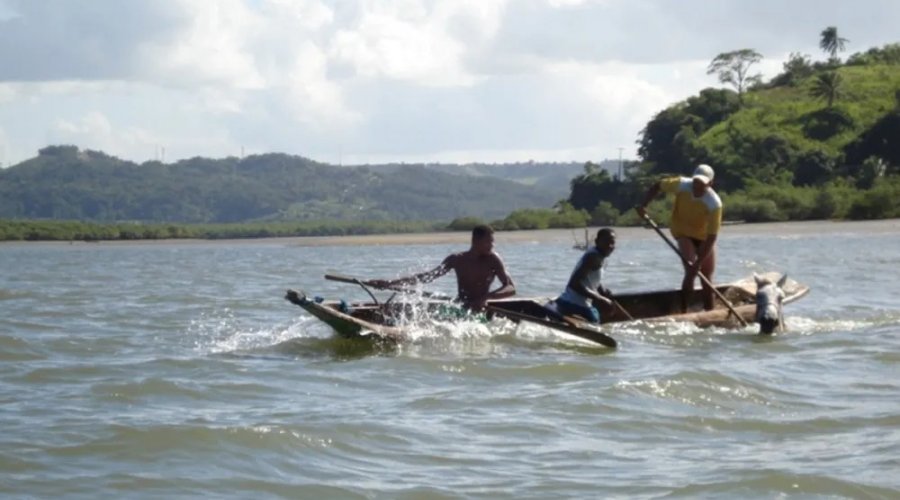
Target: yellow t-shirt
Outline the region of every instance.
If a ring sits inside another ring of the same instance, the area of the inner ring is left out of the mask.
[[[719,197],[710,187],[702,197],[694,198],[692,190],[692,179],[685,177],[672,177],[660,180],[660,188],[663,192],[675,195],[671,224],[671,231],[674,237],[687,237],[699,240],[705,240],[709,235],[718,234],[722,220],[722,203]]]

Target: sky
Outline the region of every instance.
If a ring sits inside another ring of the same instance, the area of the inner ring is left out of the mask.
[[[717,53],[752,47],[765,57],[756,68],[767,79],[777,74],[792,51],[826,59],[818,45],[820,31],[832,25],[849,41],[845,55],[900,41],[900,2],[893,0],[676,0],[59,0],[0,0],[0,164],[7,166],[35,156],[38,149],[50,144],[72,144],[138,162],[159,159],[169,162],[196,156],[221,157],[276,152],[300,155],[327,163],[585,161],[635,157],[639,132],[655,113],[708,87],[723,86],[705,70]]]

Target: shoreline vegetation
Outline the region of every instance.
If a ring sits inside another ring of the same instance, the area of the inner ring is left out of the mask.
[[[430,243],[464,241],[472,227],[485,222],[477,218],[466,217],[447,223],[422,221],[408,222],[362,221],[276,222],[221,224],[129,223],[112,222],[108,223],[52,220],[0,220],[0,242],[108,242],[188,240],[242,240],[300,238],[306,240],[320,240],[329,244],[345,240],[363,242],[370,238],[376,245],[387,242]],[[558,218],[558,211],[547,209],[520,214],[514,213],[505,219],[490,223],[505,239],[519,239],[515,234],[550,230],[571,235],[576,243],[581,243],[583,230],[605,226],[636,229],[644,227],[635,214],[627,214],[614,220],[596,220],[584,214]],[[847,223],[893,219],[900,220],[900,212],[890,217],[873,217],[853,219],[812,218],[756,220],[725,220],[725,226],[757,227],[762,228],[775,223],[797,224],[802,223],[816,224]],[[652,203],[648,211],[663,227],[668,224],[670,207],[668,202],[664,200]],[[573,218],[577,218],[577,224],[572,224]]]
[[[150,240],[193,239],[215,240],[220,239],[248,239],[292,237],[404,234],[433,232],[446,228],[446,224],[420,221],[339,221],[271,222],[247,223],[197,224],[184,223],[98,222],[55,220],[0,220],[0,241],[127,241]]]
[[[349,234],[312,236],[280,236],[245,238],[227,238],[207,239],[183,237],[179,238],[98,240],[0,240],[0,245],[127,245],[204,244],[273,244],[303,247],[374,245],[400,246],[446,244],[469,244],[470,232],[436,229],[421,232]],[[731,224],[722,231],[724,235],[737,237],[778,234],[789,235],[793,237],[812,236],[833,232],[875,235],[900,233],[900,218],[860,221],[836,220],[821,220]],[[500,245],[525,242],[555,242],[574,247],[583,244],[585,230],[592,235],[600,227],[591,226],[584,228],[556,228],[532,230],[498,231],[495,236]],[[615,229],[623,240],[657,239],[657,235],[646,226],[623,227],[618,225]]]

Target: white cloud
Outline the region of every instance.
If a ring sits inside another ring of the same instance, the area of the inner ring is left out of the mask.
[[[358,25],[337,31],[331,44],[330,54],[337,62],[351,66],[357,75],[367,78],[386,78],[410,81],[425,85],[470,85],[474,79],[463,70],[460,61],[466,47],[447,33],[439,13],[429,12],[421,2],[411,1],[394,4],[373,4],[372,9],[364,13]]]
[[[17,92],[15,86],[12,84],[4,83],[0,83],[0,104],[11,101],[17,97]]]
[[[341,88],[327,79],[326,72],[327,57],[319,48],[311,44],[306,44],[299,49],[292,66],[288,68],[283,82],[285,97],[290,105],[292,119],[317,129],[350,126],[362,119],[360,114],[348,107],[344,101]]]
[[[233,146],[234,142],[224,130],[208,130],[201,134],[160,133],[144,127],[120,124],[110,119],[106,114],[95,110],[87,113],[75,119],[57,119],[48,134],[55,144],[74,144],[86,149],[101,150],[114,156],[140,161],[163,158],[167,161],[201,155],[217,157],[228,154],[237,155],[239,150]]]
[[[341,149],[345,163],[355,158],[491,160],[568,159],[579,161],[615,156],[620,146],[633,155],[638,132],[654,113],[709,86],[720,86],[705,68],[715,54],[750,46],[766,56],[757,69],[768,78],[779,72],[788,52],[799,51],[823,58],[816,45],[821,28],[836,23],[854,52],[895,41],[900,2],[868,0],[853,5],[835,0],[682,1],[538,0],[215,0],[93,0],[89,2],[0,0],[0,123],[6,124],[6,151],[12,161],[24,160],[49,142],[68,142],[139,160],[149,159],[157,147],[166,147],[168,159],[202,155],[220,156],[238,153],[244,144],[254,151],[282,151],[333,160]]]
[[[288,22],[297,29],[308,31],[318,30],[326,27],[334,21],[334,11],[322,2],[317,0],[263,0],[261,7],[264,17]]]
[[[112,131],[112,127],[106,116],[99,112],[93,111],[84,116],[76,123],[61,119],[57,121],[57,129],[61,132],[65,134],[77,135],[82,134],[84,135],[104,137],[111,135]]]
[[[8,137],[4,129],[0,126],[0,169],[9,165],[9,159],[12,152],[10,142]]]
[[[181,85],[188,84],[218,85],[241,89],[253,89],[265,87],[265,81],[258,71],[249,45],[255,34],[265,29],[265,20],[240,0],[218,0],[214,2],[200,2],[193,0],[180,0],[179,5],[188,21],[175,40],[142,44],[137,52],[142,64],[136,71],[151,80]]]
[[[586,3],[588,0],[547,0],[547,4],[551,7],[556,8],[575,7]]]
[[[441,150],[422,154],[356,153],[343,156],[343,164],[372,164],[398,162],[415,163],[490,163],[523,162],[531,160],[554,162],[561,162],[580,161],[584,159],[604,159],[611,158],[614,150],[599,145],[576,148],[552,148],[548,149],[522,148],[514,150],[500,149]]]
[[[150,131],[136,127],[116,127],[104,113],[97,111],[91,111],[75,120],[58,119],[51,134],[60,143],[81,145],[86,148],[100,150],[115,155],[129,156],[138,151],[143,152],[148,151],[161,143],[160,138]]]

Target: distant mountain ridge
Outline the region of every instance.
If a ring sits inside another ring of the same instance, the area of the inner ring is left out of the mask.
[[[515,209],[546,207],[567,196],[569,180],[584,168],[577,164],[455,165],[382,165],[339,167],[301,157],[274,153],[238,158],[211,159],[197,157],[170,164],[150,161],[139,164],[122,160],[98,151],[81,150],[74,146],[47,146],[35,157],[0,171],[0,218],[70,219],[100,221],[233,222],[288,220],[448,220],[470,215],[487,219],[501,218]]]
[[[558,199],[568,197],[570,190],[570,180],[584,172],[584,162],[529,162],[499,163],[475,163],[459,164],[431,163],[422,165],[427,169],[454,175],[465,175],[479,177],[494,177],[516,182],[522,184],[545,188],[552,191]],[[604,160],[597,165],[614,177],[618,175],[619,161],[615,160]],[[380,171],[389,171],[405,165],[396,163],[371,166]]]

